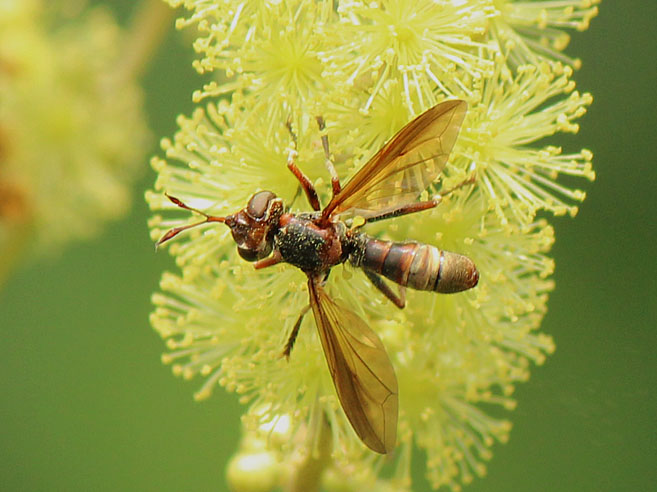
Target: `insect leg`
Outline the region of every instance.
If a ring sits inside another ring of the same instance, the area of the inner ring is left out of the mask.
[[[403,205],[398,208],[367,218],[366,222],[368,223],[418,212],[433,208],[439,204],[444,197],[459,189],[464,186],[475,183],[475,176],[473,175],[449,189],[435,196],[430,200]]]
[[[286,122],[286,127],[288,130],[293,140],[295,150],[297,147],[297,136],[292,127],[291,116],[290,114]]]
[[[257,261],[253,264],[255,269],[261,269],[275,265],[282,261],[282,256],[280,252],[276,249],[271,256],[261,259]]]
[[[303,308],[289,336],[282,354],[288,360],[293,347],[295,343],[303,318],[310,308],[310,304]]]
[[[419,202],[403,205],[398,208],[367,218],[366,221],[368,223],[409,214],[414,213],[433,208],[439,204],[442,200],[441,196],[427,201]]]
[[[310,180],[297,166],[294,162],[297,152],[291,149],[288,159],[287,167],[295,176],[299,181],[302,188],[310,204],[314,211],[319,211],[321,207],[320,206],[318,195],[313,185]]]
[[[296,149],[297,145],[297,137],[292,128],[290,119],[287,119],[286,126],[292,137],[294,145],[294,148],[290,149],[288,154],[287,165],[288,168],[298,180],[313,210],[318,211],[321,209],[317,193],[311,181],[298,167],[295,162],[298,153]]]
[[[331,177],[332,188],[333,196],[337,195],[341,191],[341,187],[338,175],[334,165],[330,157],[328,137],[327,133],[324,132],[326,126],[323,117],[319,116],[316,118],[321,134],[322,145],[324,150],[325,158],[325,164],[328,170]]]
[[[467,185],[474,184],[476,180],[476,174],[473,172],[469,177],[464,180],[453,187],[439,194],[441,195],[438,196],[442,197],[446,196],[450,194],[456,190],[461,188]]]
[[[368,278],[378,290],[382,293],[399,308],[402,309],[405,307],[405,290],[402,286],[400,289],[400,295],[397,295],[385,281],[378,275],[370,271],[363,269],[363,271]]]
[[[288,168],[295,176],[299,181],[301,186],[304,191],[309,202],[314,211],[318,211],[321,209],[317,192],[309,179],[296,165],[293,160],[292,152],[296,155],[296,151],[292,151],[288,159]]]

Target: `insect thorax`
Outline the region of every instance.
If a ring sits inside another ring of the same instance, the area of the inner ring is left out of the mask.
[[[308,273],[320,273],[328,271],[331,267],[343,262],[347,259],[352,250],[352,241],[343,222],[336,222],[325,228],[317,226],[314,222],[315,214],[300,214],[293,217],[284,225],[280,228],[275,237],[275,247],[281,254],[284,261],[293,265]]]

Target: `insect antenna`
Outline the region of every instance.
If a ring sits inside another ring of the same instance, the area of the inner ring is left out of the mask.
[[[202,211],[187,205],[177,198],[165,193],[165,196],[173,203],[179,207],[199,214],[205,217],[205,220],[195,223],[173,228],[166,232],[155,245],[156,249],[165,242],[171,239],[183,231],[209,222],[216,222],[225,223],[225,217],[212,216]]]

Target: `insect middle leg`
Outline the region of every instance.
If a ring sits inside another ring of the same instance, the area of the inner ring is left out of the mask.
[[[293,347],[295,343],[303,318],[310,308],[310,305],[306,305],[302,310],[289,336],[282,354],[288,360]]]
[[[321,207],[317,193],[311,181],[299,168],[296,164],[295,160],[298,154],[297,149],[297,138],[292,128],[290,119],[287,120],[286,125],[292,137],[294,144],[294,149],[290,149],[288,154],[287,165],[288,168],[298,180],[310,204],[314,211],[319,211]]]
[[[325,157],[325,164],[331,177],[332,188],[333,196],[337,195],[341,191],[341,187],[338,175],[330,156],[328,137],[327,133],[325,131],[326,124],[322,116],[315,117],[321,133],[321,139]]]

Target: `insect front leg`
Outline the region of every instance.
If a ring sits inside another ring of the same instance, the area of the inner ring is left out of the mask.
[[[283,261],[282,255],[278,249],[275,249],[271,256],[261,259],[257,261],[253,264],[255,269],[261,269],[269,267],[277,264]]]
[[[400,292],[398,296],[385,281],[378,275],[368,270],[363,269],[363,271],[368,278],[377,289],[382,293],[399,308],[402,309],[405,307],[405,287],[400,286]]]
[[[328,137],[327,133],[325,131],[325,122],[322,116],[315,117],[321,133],[321,139],[325,157],[325,164],[331,177],[332,188],[333,196],[337,195],[341,191],[341,187],[338,175],[330,156]]]
[[[292,128],[289,118],[285,125],[293,138],[294,148],[289,149],[287,164],[288,169],[292,172],[299,182],[310,204],[314,211],[319,211],[321,207],[317,193],[311,181],[299,168],[296,164],[295,160],[298,154],[297,149],[297,138]]]

